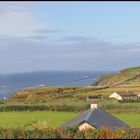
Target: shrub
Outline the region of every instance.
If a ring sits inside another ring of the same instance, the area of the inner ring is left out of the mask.
[[[0,112],[9,111],[61,111],[74,112],[78,112],[83,111],[89,108],[89,104],[83,105],[79,106],[81,105],[71,104],[72,105],[68,104],[50,104],[38,105],[40,104],[36,105],[32,104],[27,105],[23,104],[18,104],[20,105],[0,105]]]
[[[138,103],[135,104],[135,102],[119,101],[115,100],[105,100],[99,103],[99,107],[100,107],[105,110],[113,113],[129,112],[133,112],[140,113],[140,107],[139,106],[140,104]]]
[[[136,129],[119,129],[113,130],[106,128],[97,129],[93,130],[94,129],[89,129],[84,131],[80,131],[74,128],[67,129],[55,128],[51,128],[47,127],[49,128],[35,128],[31,130],[26,128],[10,129],[6,129],[0,128],[0,138],[7,139],[78,139],[76,138],[83,139],[140,139],[140,130]]]

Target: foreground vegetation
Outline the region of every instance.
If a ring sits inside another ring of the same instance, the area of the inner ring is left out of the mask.
[[[140,131],[135,129],[125,130],[121,129],[115,130],[105,129],[107,128],[97,129],[93,130],[91,129],[84,131],[80,131],[74,128],[69,129],[65,130],[58,128],[49,128],[45,127],[43,128],[35,127],[32,129],[25,128],[13,129],[0,129],[0,138],[7,139],[140,139]]]

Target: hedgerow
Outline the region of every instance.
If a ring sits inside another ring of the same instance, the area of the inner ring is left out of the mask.
[[[104,128],[92,130],[92,129],[81,131],[77,130],[74,128],[67,129],[55,128],[51,128],[37,129],[39,128],[29,129],[22,128],[14,129],[8,129],[0,128],[0,138],[7,139],[140,139],[140,130],[130,129],[131,130],[125,129],[123,129],[111,130],[107,128]]]

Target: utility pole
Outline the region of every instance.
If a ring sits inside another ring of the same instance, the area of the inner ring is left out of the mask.
[[[3,95],[4,93],[4,102],[6,99],[6,95],[5,97],[6,91],[6,89],[7,85],[4,85],[2,86],[4,90]]]

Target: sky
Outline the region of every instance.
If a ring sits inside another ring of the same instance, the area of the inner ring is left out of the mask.
[[[125,68],[139,66],[140,55],[140,2],[85,2],[87,1],[81,2],[44,2],[25,2],[20,1],[18,2],[0,2],[0,73],[15,73],[37,71],[113,71],[120,70]]]

